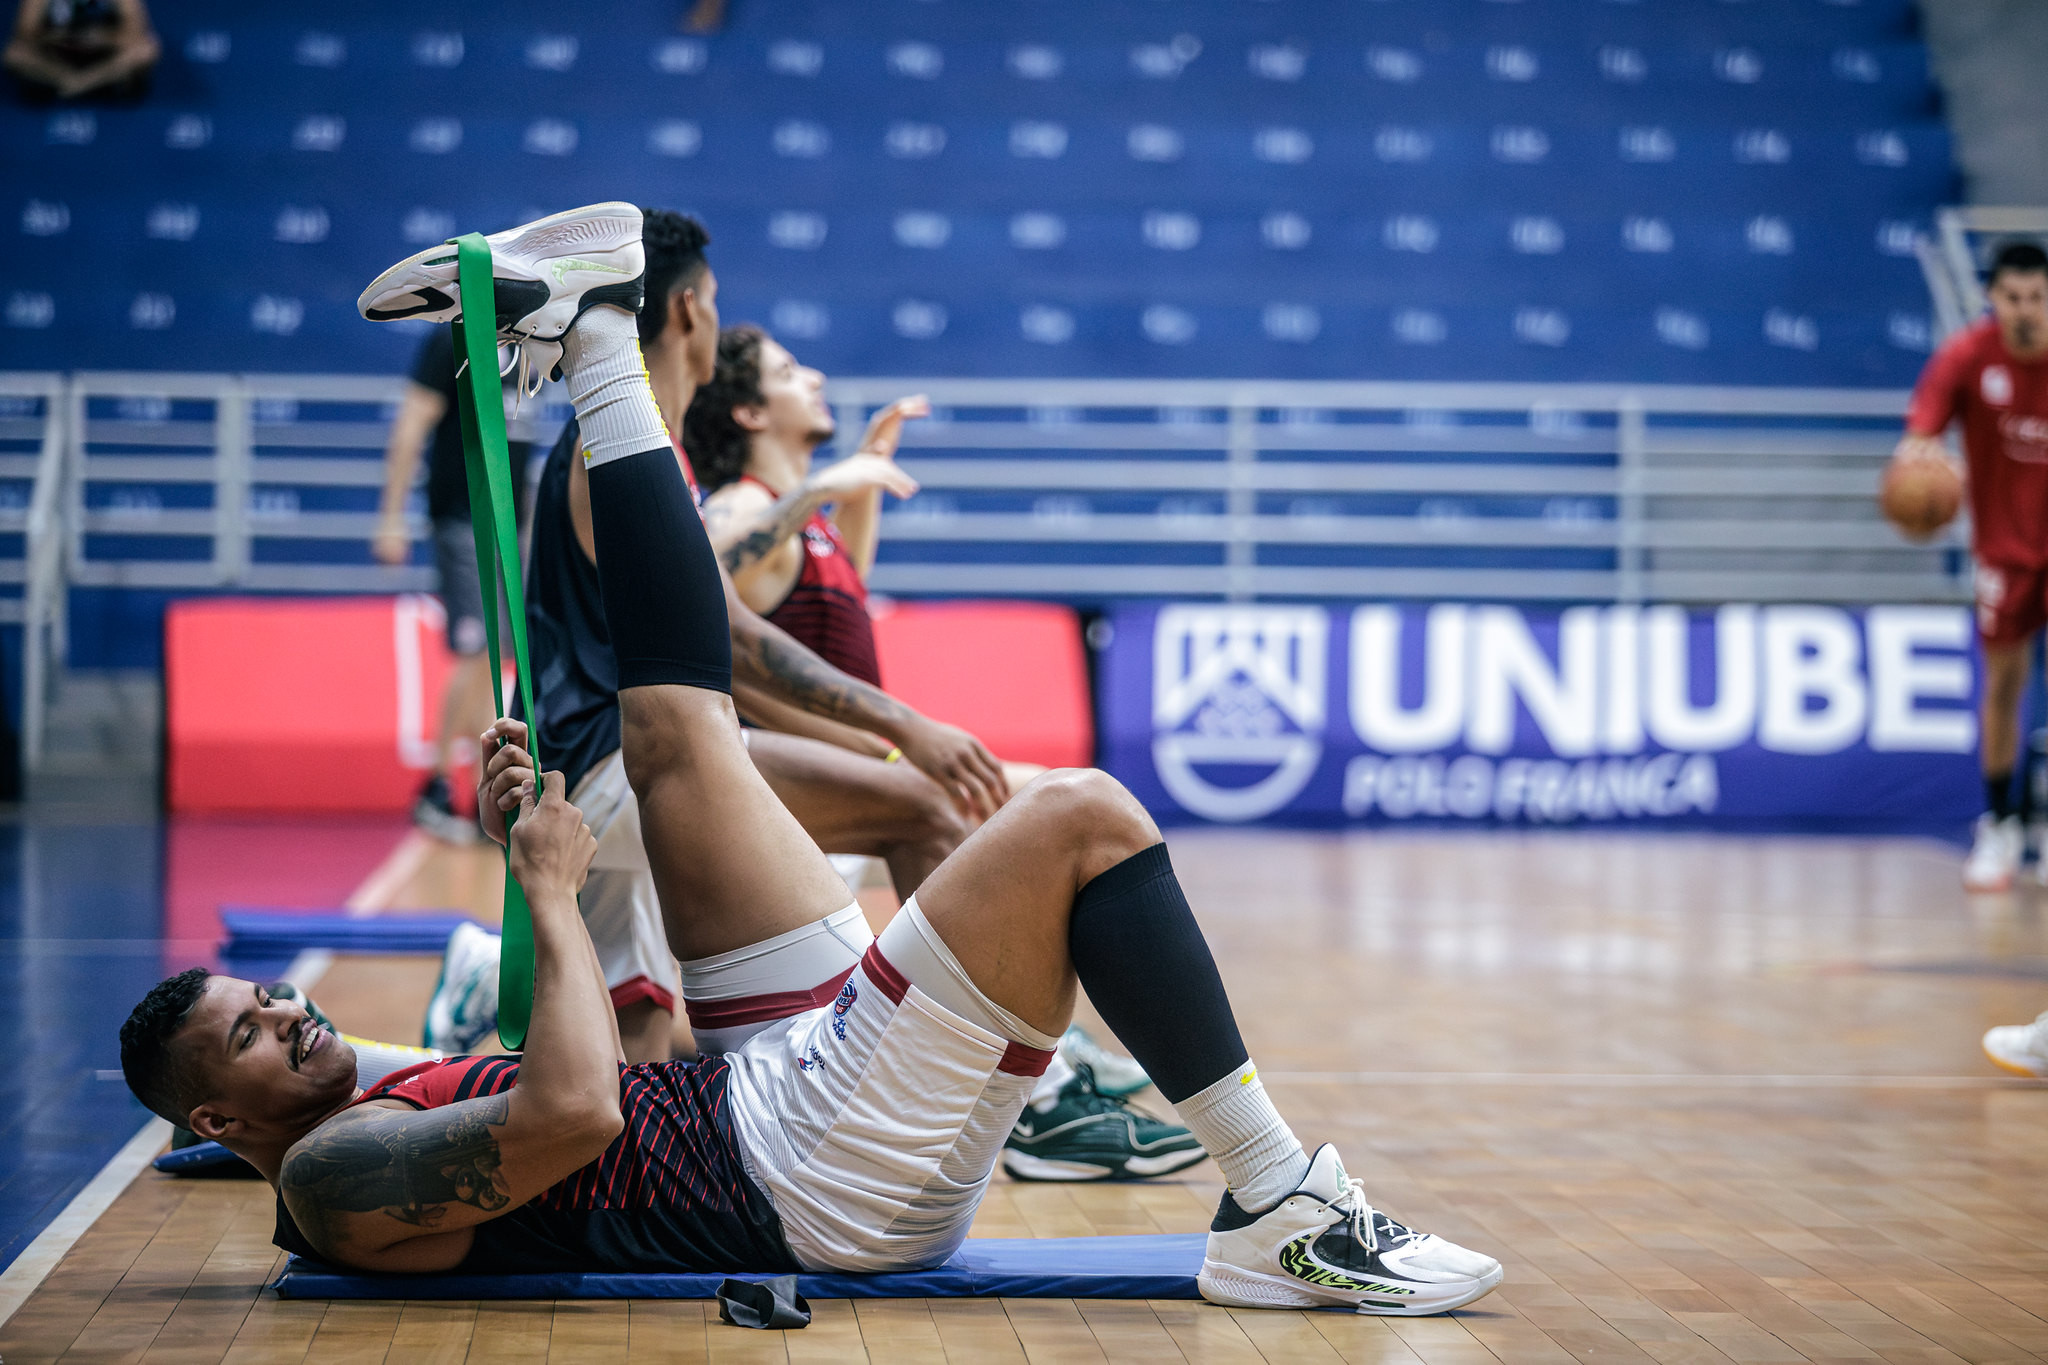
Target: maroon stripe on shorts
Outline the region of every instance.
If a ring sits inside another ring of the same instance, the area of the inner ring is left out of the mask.
[[[810,989],[768,993],[724,1000],[704,1001],[685,998],[686,1015],[693,1027],[728,1027],[783,1019],[831,1003],[852,972],[850,968]]]
[[[1043,1076],[1055,1051],[1033,1047],[1011,1040],[998,1066],[998,1070],[1008,1074],[1022,1076]]]
[[[866,950],[860,964],[863,971],[894,1003],[901,1004],[907,992],[909,984],[906,978],[880,954],[878,940]]]

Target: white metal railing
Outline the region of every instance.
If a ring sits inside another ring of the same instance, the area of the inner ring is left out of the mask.
[[[68,409],[66,378],[58,373],[0,373],[0,401],[7,409],[0,417],[0,437],[10,447],[34,444],[33,455],[11,449],[0,455],[0,478],[9,488],[0,506],[0,534],[21,534],[24,545],[19,559],[0,558],[0,585],[19,588],[19,595],[0,596],[0,621],[23,626],[22,747],[24,763],[31,768],[41,759],[42,721],[51,655],[61,655],[64,645],[64,600],[57,500],[63,475]],[[25,481],[28,485],[25,498],[18,489]]]
[[[831,384],[843,449],[852,447],[872,406],[912,391],[931,395],[935,419],[909,425],[900,457],[924,491],[888,512],[875,586],[886,593],[1051,596],[1086,601],[1122,596],[1489,598],[1503,601],[1960,600],[1966,567],[1956,532],[1934,546],[1906,545],[1877,516],[1873,494],[1906,401],[1903,392],[1658,386],[854,378]],[[72,376],[0,376],[0,393],[51,393],[33,471],[24,603],[0,608],[37,621],[28,741],[37,755],[46,661],[63,655],[65,587],[311,592],[394,592],[430,587],[430,570],[368,563],[389,416],[402,380],[364,377],[81,372]],[[537,437],[567,410],[545,405]]]
[[[1020,562],[915,562],[886,555],[873,577],[882,591],[1069,596],[1430,597],[1567,600],[1957,600],[1964,590],[1959,539],[1909,546],[1881,521],[1873,501],[1880,468],[1896,442],[1906,394],[1892,391],[1699,388],[1668,386],[917,379],[835,380],[841,449],[851,449],[868,408],[906,392],[929,392],[942,420],[908,426],[900,459],[924,490],[885,520],[884,545],[1011,547]],[[1137,510],[1092,505],[1122,497]]]

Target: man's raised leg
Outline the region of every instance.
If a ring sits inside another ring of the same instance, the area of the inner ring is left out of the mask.
[[[719,954],[814,922],[854,899],[830,864],[761,779],[742,744],[730,695],[730,638],[717,566],[648,384],[632,315],[601,305],[585,312],[564,339],[563,375],[576,406],[589,478],[594,539],[606,620],[619,670],[623,757],[640,809],[643,835],[674,953],[685,960]]]

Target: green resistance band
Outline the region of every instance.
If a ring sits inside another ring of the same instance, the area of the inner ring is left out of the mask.
[[[479,581],[488,597],[483,610],[496,715],[506,715],[499,637],[499,605],[504,603],[509,620],[516,677],[529,727],[529,748],[540,770],[516,525],[496,338],[493,274],[490,249],[481,234],[457,237],[459,291],[463,318],[490,320],[484,328],[466,329],[461,319],[452,323],[458,364],[457,390]],[[506,1048],[523,1049],[531,1012],[534,984],[534,947],[529,906],[509,867],[509,843],[516,812],[504,815],[506,837],[498,1030]]]

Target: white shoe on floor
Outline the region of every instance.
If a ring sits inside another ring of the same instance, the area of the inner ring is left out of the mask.
[[[424,1033],[425,1046],[451,1056],[468,1055],[497,1032],[500,963],[502,947],[499,936],[467,922],[454,929],[445,948],[441,974],[428,1007]]]
[[[1225,1306],[1290,1309],[1348,1306],[1361,1314],[1415,1316],[1445,1312],[1479,1299],[1499,1284],[1505,1272],[1497,1260],[1396,1222],[1367,1203],[1359,1182],[1348,1177],[1332,1144],[1319,1147],[1300,1188],[1261,1215],[1244,1211],[1226,1191],[1211,1227],[1198,1286],[1203,1298]]]
[[[1987,1031],[1982,1041],[1983,1049],[1989,1060],[2002,1069],[2015,1074],[2032,1078],[2048,1078],[2048,1012],[2043,1012],[2033,1023],[2025,1025],[1997,1026]]]
[[[561,358],[561,339],[586,308],[606,303],[636,315],[642,304],[644,277],[641,210],[629,203],[606,202],[553,215],[486,237],[492,254],[496,331],[501,341],[519,346],[531,376],[545,377]],[[371,321],[418,320],[447,323],[461,316],[456,247],[445,244],[421,251],[381,273],[359,296],[359,312]]]
[[[1975,826],[1973,845],[1965,864],[1963,879],[1965,889],[1974,892],[1999,892],[2011,888],[2024,851],[2024,828],[2016,815],[2000,819],[1988,812],[1979,816]]]
[[[1132,1094],[1151,1085],[1150,1077],[1135,1060],[1105,1048],[1078,1025],[1070,1025],[1058,1041],[1057,1051],[1072,1067],[1088,1066],[1093,1072],[1096,1090],[1103,1095],[1120,1097]]]

